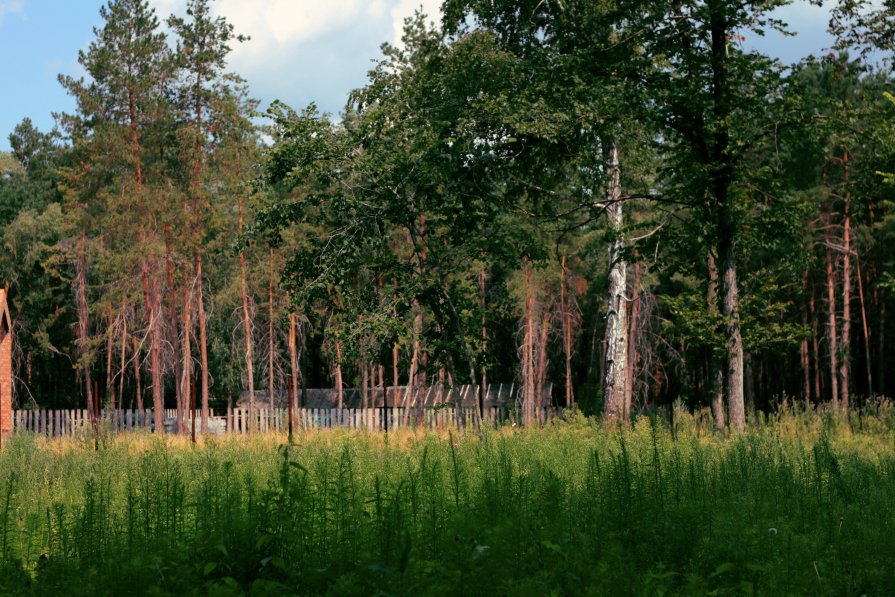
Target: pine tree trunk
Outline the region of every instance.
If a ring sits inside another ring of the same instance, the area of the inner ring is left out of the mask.
[[[865,358],[867,385],[867,395],[872,397],[873,389],[871,351],[871,342],[868,323],[863,286],[862,274],[859,260],[856,254],[857,283],[858,281],[859,298],[861,309],[862,324],[864,340]]]
[[[840,340],[841,358],[839,366],[841,400],[840,409],[847,418],[849,408],[850,390],[851,330],[851,271],[851,192],[846,189],[844,211],[843,234],[842,289],[842,302],[843,306],[842,321],[842,331]],[[846,151],[843,160],[845,170],[844,181],[848,185],[849,175],[848,154]]]
[[[566,299],[566,289],[567,285],[566,274],[566,256],[564,253],[561,258],[561,311],[563,331],[563,343],[565,362],[565,407],[571,409],[574,404],[574,397],[572,383],[571,356],[571,319],[570,308],[567,304]]]
[[[135,395],[136,399],[137,411],[143,412],[144,408],[142,393],[140,365],[139,350],[139,346],[136,337],[132,336],[133,349],[134,355]],[[161,409],[154,410],[156,424],[161,419],[161,426],[156,428],[157,433],[164,433],[163,417],[160,419],[158,415],[163,413]]]
[[[246,275],[245,255],[241,251],[239,255],[240,267],[240,281],[244,334],[245,356],[248,390],[249,402],[250,431],[254,431],[255,409],[254,363],[252,329],[251,316],[249,306]]]
[[[813,398],[814,402],[819,402],[822,396],[820,354],[818,329],[819,321],[819,317],[816,310],[815,299],[815,287],[812,285],[809,303],[809,309],[812,322],[812,349],[814,373],[813,378]]]
[[[114,342],[114,326],[111,320],[111,314],[110,312],[108,321],[107,338],[107,351],[106,374],[106,392],[110,400],[110,410],[115,411],[117,406],[115,397],[115,393],[112,381],[112,362]]]
[[[549,329],[549,320],[550,314],[548,310],[544,308],[540,325],[538,347],[538,359],[536,381],[536,392],[537,420],[539,424],[543,424],[544,420],[544,388],[546,381],[546,377],[548,361],[547,356],[547,345]]]
[[[191,385],[192,363],[191,353],[192,285],[188,274],[189,268],[188,265],[185,273],[182,318],[183,316],[182,327],[183,331],[182,350],[181,354],[183,361],[181,371],[181,395],[177,405],[177,423],[178,433],[182,434],[186,431],[184,422],[185,404],[191,394]]]
[[[289,347],[292,385],[292,391],[289,399],[295,410],[298,406],[299,368],[299,362],[297,348],[297,317],[295,313],[289,313],[289,320],[290,324],[289,333]]]
[[[79,354],[85,377],[87,402],[92,424],[96,430],[98,423],[96,419],[97,411],[90,373],[90,366],[88,358],[89,334],[89,314],[86,293],[86,261],[87,245],[86,230],[82,234],[76,262],[76,291],[78,326]]]
[[[404,406],[405,408],[405,426],[408,426],[410,421],[410,411],[413,404],[413,398],[416,394],[417,384],[417,374],[419,363],[419,359],[420,347],[419,340],[422,324],[422,316],[419,310],[419,304],[414,300],[414,311],[416,311],[413,326],[412,353],[408,378],[408,390],[405,394]]]
[[[126,349],[128,332],[127,331],[127,308],[126,304],[122,304],[122,322],[123,326],[122,331],[121,341],[119,379],[119,402],[123,408],[124,403],[124,385],[126,365]]]
[[[526,264],[525,276],[526,276],[527,291],[525,311],[525,328],[523,344],[523,362],[522,366],[523,388],[523,427],[531,426],[534,397],[533,352],[533,299],[532,274],[530,266]]]
[[[612,237],[610,243],[608,285],[609,289],[608,308],[606,319],[606,338],[605,375],[603,380],[604,418],[609,419],[624,417],[624,407],[627,365],[626,366],[628,348],[626,306],[626,263],[623,252],[623,208],[621,200],[618,148],[613,142],[607,151],[607,198],[608,206],[607,211]]]
[[[209,377],[206,322],[206,316],[204,306],[203,284],[202,280],[203,274],[201,251],[196,257],[196,273],[198,318],[200,353],[201,375],[201,430],[203,434],[207,434],[208,427],[209,391]]]
[[[829,356],[831,391],[831,396],[834,412],[839,412],[838,361],[839,348],[837,338],[835,280],[832,255],[830,247],[829,222],[825,228],[825,252],[828,317],[827,325]]]
[[[179,405],[182,399],[182,361],[180,350],[182,343],[179,332],[180,325],[177,312],[178,294],[175,282],[175,271],[172,253],[170,224],[165,222],[164,231],[165,239],[166,283],[166,297],[168,305],[169,321],[169,327],[168,331],[174,367],[175,402]],[[152,350],[157,354],[151,357],[151,362],[161,362],[160,353],[162,342],[161,321],[158,321],[158,337],[154,337]],[[162,302],[161,294],[153,281],[152,286],[158,294],[156,303],[160,310]],[[164,396],[162,392],[159,404],[161,404],[160,409],[164,409]],[[153,373],[153,388],[156,383],[156,378]],[[161,371],[158,380],[161,387]],[[161,310],[155,312],[161,317]],[[152,394],[155,402],[155,389]]]

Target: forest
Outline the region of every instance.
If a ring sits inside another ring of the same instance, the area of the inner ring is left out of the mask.
[[[401,45],[384,44],[364,86],[351,92],[340,114],[323,114],[314,106],[260,105],[227,60],[234,44],[251,43],[205,0],[189,0],[184,16],[157,15],[146,0],[109,0],[90,44],[76,57],[87,76],[58,78],[77,106],[44,132],[25,119],[9,134],[11,153],[0,154],[0,279],[8,286],[15,339],[16,408],[152,408],[159,422],[166,407],[185,412],[193,395],[205,430],[208,414],[244,399],[251,408],[283,399],[300,403],[304,388],[336,388],[340,407],[344,388],[403,388],[515,383],[522,409],[536,403],[622,419],[672,406],[708,416],[717,428],[742,431],[750,419],[789,404],[844,415],[891,392],[895,264],[892,256],[895,114],[891,65],[893,8],[847,0],[829,9],[835,48],[785,65],[746,43],[767,31],[789,29],[772,11],[787,2],[445,0],[438,24],[421,14],[407,21]]]

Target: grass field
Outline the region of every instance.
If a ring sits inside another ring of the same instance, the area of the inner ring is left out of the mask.
[[[578,418],[529,432],[508,429],[477,435],[326,433],[299,435],[288,449],[285,436],[209,440],[196,447],[181,438],[162,440],[144,434],[104,438],[96,452],[91,438],[50,442],[23,436],[4,442],[0,463],[0,594],[130,595],[253,594],[411,595],[748,594],[883,595],[895,592],[895,411],[885,406],[853,417],[850,425],[813,415],[790,413],[754,422],[750,434],[720,439],[682,413],[672,423],[641,417],[630,430]]]

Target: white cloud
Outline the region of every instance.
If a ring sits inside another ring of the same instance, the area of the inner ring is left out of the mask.
[[[22,0],[0,0],[0,26],[2,26],[7,15],[15,14],[24,20],[25,16],[24,3]]]
[[[250,36],[252,40],[242,44],[233,42],[228,68],[247,78],[253,95],[266,103],[278,98],[297,108],[315,100],[323,111],[338,112],[343,106],[349,91],[363,85],[372,60],[380,57],[379,45],[384,42],[399,44],[405,19],[421,6],[431,21],[440,22],[440,0],[217,0],[212,5],[214,16],[224,16],[233,26],[236,33]],[[184,15],[186,0],[149,0],[162,22],[171,14]]]

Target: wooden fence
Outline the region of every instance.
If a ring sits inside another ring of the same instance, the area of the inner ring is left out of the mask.
[[[436,407],[424,408],[380,407],[359,409],[311,408],[296,409],[293,413],[293,430],[345,428],[380,431],[408,428],[444,429],[457,426],[457,415],[462,416],[465,427],[477,427],[477,409],[468,406],[458,410],[451,407]],[[16,410],[13,417],[15,432],[29,432],[49,437],[66,437],[92,430],[93,421],[88,410],[47,410]],[[154,416],[151,410],[119,410],[102,410],[96,422],[104,432],[125,432],[137,430],[154,430]],[[251,417],[248,408],[230,408],[223,414],[209,417],[209,431],[216,434],[231,433],[247,434]],[[255,429],[261,432],[288,431],[288,409],[255,408]],[[488,407],[483,414],[483,424],[490,427],[517,424],[521,413],[505,407]],[[166,409],[165,414],[165,427],[168,432],[176,432],[177,414],[176,409]],[[558,415],[555,408],[542,408],[538,418],[541,424]],[[195,423],[197,434],[201,429],[200,415],[197,410]],[[185,422],[188,433],[192,426],[190,414],[186,413]]]

